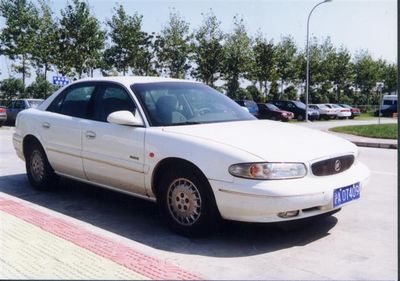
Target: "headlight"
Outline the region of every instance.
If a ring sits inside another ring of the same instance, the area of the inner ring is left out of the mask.
[[[304,177],[307,173],[305,165],[301,163],[243,163],[241,164],[234,164],[229,167],[229,173],[234,176],[243,178],[263,180],[290,179]]]

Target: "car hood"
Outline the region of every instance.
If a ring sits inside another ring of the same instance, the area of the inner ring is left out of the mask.
[[[304,162],[340,154],[351,153],[356,153],[356,146],[347,140],[316,130],[305,128],[301,126],[272,121],[262,120],[228,122],[205,124],[164,127],[163,130],[169,133],[189,136],[209,142],[214,142],[232,147],[246,152],[261,159],[259,161],[280,162]]]

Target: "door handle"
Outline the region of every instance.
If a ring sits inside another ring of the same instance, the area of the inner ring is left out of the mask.
[[[49,129],[50,127],[50,123],[46,122],[43,122],[42,125],[43,128]]]
[[[86,131],[85,135],[87,139],[94,139],[96,136],[96,134],[92,131]]]

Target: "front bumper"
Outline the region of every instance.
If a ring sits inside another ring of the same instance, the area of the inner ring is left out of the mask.
[[[13,140],[12,138],[14,148],[17,154],[17,155],[21,160],[25,161],[24,155],[23,152],[23,140],[22,136],[16,133],[13,134]]]
[[[334,208],[333,205],[333,190],[339,188],[360,182],[362,187],[366,184],[369,177],[369,170],[363,163],[357,163],[348,170],[342,173],[334,175],[320,177],[309,175],[300,179],[260,181],[235,178],[235,182],[226,182],[214,180],[210,180],[220,214],[224,219],[249,222],[271,222],[284,221],[305,218],[333,211],[353,202],[352,201]],[[297,216],[289,218],[283,218],[278,216],[278,212],[299,211]]]

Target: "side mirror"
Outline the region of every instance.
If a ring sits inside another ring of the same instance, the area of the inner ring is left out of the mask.
[[[116,111],[110,114],[109,114],[107,118],[107,122],[115,124],[123,125],[138,126],[144,126],[143,121],[139,116],[139,114],[135,114],[139,117],[134,116],[130,111]]]

